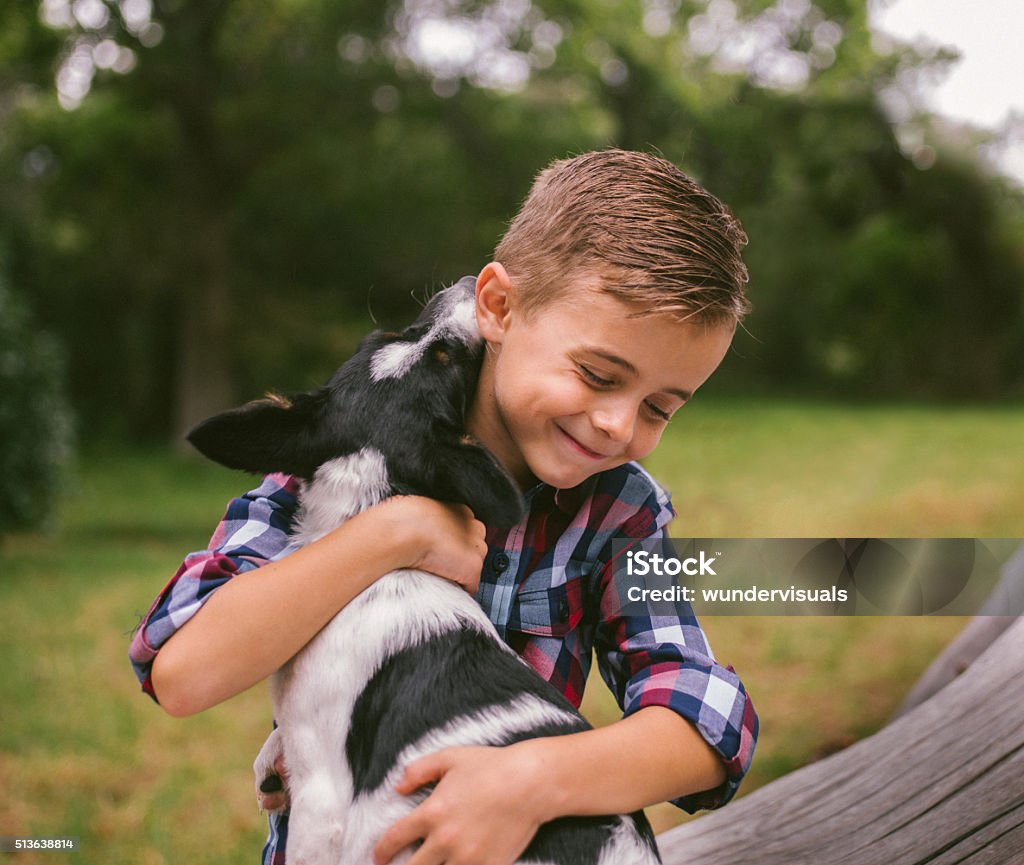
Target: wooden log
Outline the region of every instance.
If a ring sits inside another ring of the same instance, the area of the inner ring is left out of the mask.
[[[1024,863],[1024,674],[1024,619],[1019,619],[962,675],[929,700],[861,742],[777,780],[724,808],[658,836],[664,865],[922,865],[986,865]]]
[[[971,664],[1015,621],[1016,617],[992,616],[977,616],[969,621],[967,625],[925,671],[895,712],[891,720],[903,716],[934,695],[968,669]]]
[[[1001,568],[999,581],[977,615],[935,660],[922,675],[893,715],[893,719],[902,716],[938,692],[966,670],[1018,616],[1024,615],[1024,542]]]
[[[1023,541],[1013,554],[1002,567],[999,581],[989,597],[979,611],[979,615],[997,616],[1004,615],[1024,615],[1024,543]]]

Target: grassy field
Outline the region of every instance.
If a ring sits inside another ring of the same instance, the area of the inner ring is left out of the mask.
[[[269,703],[262,686],[191,720],[171,720],[140,693],[125,658],[131,630],[188,550],[203,547],[228,498],[246,487],[247,477],[154,452],[107,452],[85,457],[53,534],[10,538],[0,551],[0,599],[6,624],[0,633],[0,790],[0,835],[78,835],[80,853],[9,854],[10,863],[215,863],[255,861],[265,832],[251,792],[249,766],[270,725]],[[680,517],[673,531],[680,536],[967,536],[1018,537],[1024,535],[1024,464],[1014,443],[1024,440],[1024,408],[847,407],[803,402],[698,401],[678,417],[649,467],[672,490]],[[795,619],[747,617],[704,619],[719,659],[736,667],[754,698],[763,724],[758,753],[744,792],[877,730],[928,662],[963,624],[957,619]],[[585,709],[598,724],[615,719],[616,711],[600,681],[589,688]],[[668,805],[650,810],[657,827],[666,828],[682,816]]]

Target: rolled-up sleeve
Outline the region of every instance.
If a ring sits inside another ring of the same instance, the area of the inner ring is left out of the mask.
[[[130,662],[144,692],[156,700],[151,678],[153,661],[162,646],[188,621],[192,618],[215,591],[236,575],[258,567],[286,552],[289,534],[297,505],[298,480],[288,475],[272,474],[265,477],[259,487],[231,501],[207,548],[189,554],[142,619],[133,636],[129,651]]]
[[[617,590],[612,584],[610,564],[605,566],[601,620],[595,632],[595,648],[600,671],[627,716],[651,705],[668,708],[692,723],[709,745],[721,756],[727,779],[719,788],[675,799],[673,803],[689,812],[720,807],[732,799],[751,764],[758,731],[758,718],[748,694],[732,667],[719,665],[689,603],[679,602],[676,615],[668,616],[649,610],[646,615],[621,615]]]

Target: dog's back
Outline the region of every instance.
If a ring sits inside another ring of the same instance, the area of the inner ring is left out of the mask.
[[[419,571],[402,570],[384,576],[355,598],[297,655],[275,675],[272,687],[277,728],[257,758],[257,779],[272,772],[275,759],[282,754],[288,768],[291,803],[287,854],[291,865],[370,865],[372,849],[384,831],[428,795],[400,796],[393,789],[410,761],[451,745],[507,745],[526,738],[571,734],[589,726],[569,703],[504,644],[477,603],[453,583]],[[293,538],[295,547],[311,542],[394,492],[418,493],[466,503],[485,524],[510,525],[521,515],[522,501],[511,479],[491,456],[463,433],[463,416],[478,370],[480,340],[473,324],[473,287],[464,281],[434,297],[415,324],[401,334],[373,334],[323,389],[288,400],[265,400],[210,419],[189,436],[206,455],[231,466],[260,471],[287,471],[304,478]],[[647,820],[638,815],[565,818],[543,825],[521,861],[589,865],[645,865],[659,861]]]

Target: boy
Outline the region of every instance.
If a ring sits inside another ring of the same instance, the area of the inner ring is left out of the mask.
[[[724,206],[662,158],[611,149],[557,162],[542,173],[489,263],[476,278],[477,320],[487,347],[466,427],[502,461],[524,492],[529,514],[509,532],[486,531],[467,510],[418,497],[396,497],[357,516],[321,540],[279,560],[295,506],[296,479],[272,475],[256,490],[232,502],[208,549],[191,555],[153,606],[133,641],[131,656],[145,689],[173,715],[188,715],[221,702],[266,677],[294,655],[345,604],[382,574],[403,566],[428,570],[474,591],[502,637],[539,673],[579,706],[593,646],[603,675],[624,709],[624,719],[603,729],[498,748],[449,748],[411,764],[399,788],[402,793],[436,782],[427,800],[386,832],[374,853],[379,864],[420,840],[410,865],[507,865],[517,859],[541,824],[562,815],[628,812],[669,798],[690,811],[728,802],[749,766],[757,731],[757,716],[736,675],[716,663],[696,620],[616,616],[609,581],[612,540],[660,537],[674,512],[664,491],[634,462],[652,452],[669,420],[718,366],[746,309],[742,229]],[[284,862],[286,819],[273,818],[264,864]],[[291,590],[290,580],[302,578],[302,592]]]

